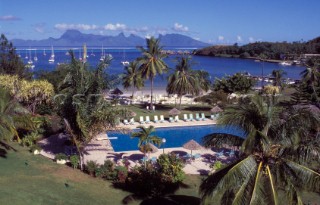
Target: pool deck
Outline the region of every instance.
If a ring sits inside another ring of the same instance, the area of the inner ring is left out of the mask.
[[[125,129],[134,129],[138,127],[139,126],[148,126],[152,125],[156,128],[165,127],[172,127],[191,126],[195,126],[208,125],[212,125],[216,124],[216,120],[207,119],[207,117],[205,120],[195,121],[197,120],[192,121],[188,121],[186,122],[182,120],[180,120],[177,122],[173,122],[165,121],[162,123],[159,122],[155,123],[154,122],[144,123],[143,124],[136,122],[132,125],[124,125],[122,122],[121,125],[118,127],[121,127]]]

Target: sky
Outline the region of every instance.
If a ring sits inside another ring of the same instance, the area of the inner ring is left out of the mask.
[[[8,39],[24,39],[39,40],[51,37],[58,38],[68,29],[76,29],[84,33],[107,35],[117,35],[122,32],[126,35],[134,34],[143,37],[157,36],[160,34],[179,33],[210,44],[244,44],[259,41],[270,41],[274,42],[289,41],[307,41],[320,36],[320,11],[320,0],[156,0],[55,0],[0,0],[0,33],[4,33]]]

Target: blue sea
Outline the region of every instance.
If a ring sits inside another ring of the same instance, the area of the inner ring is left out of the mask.
[[[296,79],[300,79],[300,73],[306,68],[301,66],[283,66],[277,63],[257,62],[250,59],[226,58],[218,57],[192,56],[193,64],[193,69],[205,70],[205,71],[209,72],[212,82],[216,78],[220,78],[227,75],[231,75],[237,72],[247,72],[255,76],[261,76],[262,70],[263,69],[264,76],[270,75],[273,69],[282,69],[287,73],[286,77],[296,80]],[[54,47],[55,61],[53,64],[49,64],[48,60],[51,53],[51,47],[25,48],[19,48],[18,46],[17,50],[24,62],[27,63],[29,54],[29,48],[31,51],[32,60],[37,55],[38,61],[34,61],[35,66],[34,71],[45,70],[50,71],[56,69],[58,63],[66,63],[70,62],[70,56],[65,54],[71,49],[73,49],[76,57],[82,57],[81,48],[70,48]],[[113,58],[111,65],[108,69],[108,72],[112,74],[119,74],[123,72],[123,66],[120,61],[132,61],[141,55],[141,52],[135,48],[104,48],[105,54],[111,54]],[[101,47],[87,47],[88,57],[88,63],[92,66],[96,66],[99,62],[101,54]],[[179,55],[170,55],[165,61],[171,69],[175,69],[176,59]],[[162,76],[158,76],[155,80],[155,87],[162,87],[166,86],[166,75]],[[181,51],[188,51],[192,52],[195,48],[167,48],[168,50]],[[44,56],[44,52],[47,54]]]

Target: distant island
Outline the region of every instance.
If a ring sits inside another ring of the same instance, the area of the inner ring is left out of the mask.
[[[288,61],[291,63],[298,62],[306,58],[311,57],[320,57],[320,36],[314,39],[306,42],[294,42],[290,43],[286,42],[260,42],[250,43],[242,46],[238,46],[238,44],[230,45],[218,45],[207,47],[200,49],[194,51],[194,55],[221,57],[249,58],[271,62]]]
[[[89,46],[101,46],[103,45],[109,47],[126,47],[145,46],[145,39],[139,36],[132,34],[128,36],[125,36],[124,33],[121,33],[116,36],[110,36],[90,34],[84,34],[77,30],[68,30],[59,38],[51,38],[40,40],[31,40],[13,39],[11,40],[15,46],[65,46],[81,46],[85,43]],[[209,46],[210,44],[205,43],[184,35],[178,34],[168,34],[164,35],[159,35],[161,42],[162,46],[167,47],[183,47],[200,48]]]

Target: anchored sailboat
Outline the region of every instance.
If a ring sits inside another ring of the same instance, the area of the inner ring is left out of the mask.
[[[49,58],[49,63],[54,63],[55,59],[54,50],[53,51],[53,47],[52,45],[50,60]]]
[[[125,58],[126,58],[125,54],[125,50],[123,50],[123,61],[121,61],[121,63],[124,67],[125,66],[129,65],[129,61],[126,61]]]
[[[37,50],[35,48],[35,54],[34,61],[38,61],[37,54],[36,55]]]

